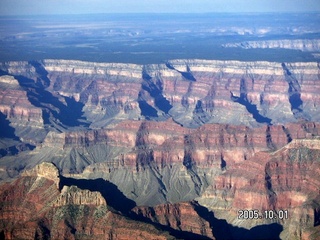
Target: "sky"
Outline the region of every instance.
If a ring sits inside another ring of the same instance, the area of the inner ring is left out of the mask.
[[[138,13],[142,12],[157,13],[191,13],[214,12],[305,12],[316,11],[320,12],[320,0],[0,0],[0,15],[28,15],[51,14],[76,14],[99,13]]]

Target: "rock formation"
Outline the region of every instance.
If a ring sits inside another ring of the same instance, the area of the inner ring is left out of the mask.
[[[229,43],[222,45],[225,47],[239,47],[247,49],[254,48],[272,48],[291,49],[304,51],[315,52],[320,52],[320,40],[318,39],[280,39],[282,40],[277,40],[251,41],[236,43]]]
[[[20,86],[18,80],[11,76],[5,75],[0,77],[0,112],[6,116],[10,123],[10,126],[14,128],[16,136],[22,136],[24,142],[28,142],[34,144],[37,139],[38,138],[42,139],[46,133],[42,130],[44,127],[42,117],[42,112],[41,108],[35,107],[30,101],[28,97],[28,92]]]
[[[320,139],[296,139],[282,148],[274,152],[261,152],[254,155],[251,159],[236,165],[215,179],[214,183],[208,187],[204,194],[198,199],[199,203],[214,211],[217,217],[222,217],[234,225],[250,228],[258,223],[265,224],[273,222],[282,224],[285,230],[281,234],[282,239],[310,239],[307,236],[316,235],[319,231],[319,217],[318,213],[319,203],[319,179]],[[288,211],[288,217],[281,217],[281,215],[275,214],[278,219],[266,219],[265,217],[253,221],[252,219],[239,219],[239,209],[248,210],[259,209],[262,214],[265,210],[282,211]],[[224,213],[228,211],[228,216]]]
[[[55,60],[45,60],[41,62],[9,62],[1,65],[1,69],[4,74],[15,76],[23,90],[29,93],[28,97],[32,104],[42,109],[43,121],[60,129],[64,126],[85,126],[89,123],[91,128],[99,128],[124,119],[146,119],[163,120],[171,117],[177,122],[188,127],[196,127],[206,123],[216,123],[243,124],[249,126],[255,126],[265,123],[276,124],[290,122],[295,122],[301,119],[319,121],[319,97],[318,64],[314,63],[239,62],[235,61],[191,60],[176,60],[156,65],[146,65],[99,63],[92,63],[77,61]],[[67,108],[72,110],[72,118],[66,118]],[[29,94],[30,90],[37,94]],[[296,109],[301,114],[295,114]]]
[[[45,162],[42,163],[29,170],[27,170],[21,173],[21,176],[26,176],[44,178],[53,181],[58,188],[59,186],[59,172],[57,168],[51,163]]]
[[[198,234],[202,236],[207,237],[211,239],[215,239],[209,222],[200,216],[198,212],[195,210],[196,206],[196,203],[182,202],[183,203],[171,204],[166,204],[158,205],[154,207],[137,207],[133,209],[133,212],[143,217],[151,220],[152,222],[160,224],[164,226],[169,226],[174,229],[181,231],[185,231]]]
[[[205,60],[172,60],[162,64],[139,65],[128,64],[95,63],[61,60],[1,63],[0,90],[0,121],[6,130],[2,132],[0,144],[1,212],[0,234],[9,238],[120,238],[125,238],[133,234],[139,238],[171,238],[223,238],[223,231],[229,231],[227,238],[238,239],[245,236],[260,236],[262,232],[268,237],[288,239],[294,237],[300,239],[314,238],[319,231],[319,177],[320,94],[319,67],[317,62],[293,63],[221,61]],[[288,218],[243,220],[238,218],[239,209],[266,211],[273,210],[278,217],[280,210],[288,210]]]
[[[60,239],[64,238],[71,239],[166,239],[174,238],[167,233],[158,230],[150,224],[134,221],[127,218],[107,207],[105,200],[99,192],[92,192],[88,190],[82,190],[74,186],[64,186],[61,191],[57,187],[56,183],[60,177],[56,175],[58,171],[51,163],[43,163],[35,168],[22,174],[22,176],[13,182],[2,185],[0,189],[0,200],[1,204],[0,219],[0,235],[6,239]]]
[[[280,148],[297,138],[308,138],[319,134],[319,123],[291,124],[283,126],[265,126],[253,129],[243,126],[234,126],[218,124],[206,124],[197,129],[185,129],[171,120],[163,122],[141,121],[124,121],[110,129],[91,130],[74,132],[56,133],[50,132],[42,144],[31,152],[24,152],[10,158],[11,164],[7,171],[8,175],[15,175],[21,170],[21,160],[26,168],[33,167],[40,162],[47,161],[52,162],[61,169],[62,174],[75,174],[80,173],[87,178],[97,178],[101,177],[114,183],[128,198],[132,199],[140,205],[155,205],[166,201],[175,202],[191,200],[200,195],[212,180],[212,176],[219,175],[226,169],[236,164],[252,158],[254,154],[263,151],[272,151]]]

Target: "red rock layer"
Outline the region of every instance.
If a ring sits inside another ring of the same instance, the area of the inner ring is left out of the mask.
[[[6,239],[70,239],[168,239],[172,238],[168,233],[159,231],[149,224],[133,221],[117,213],[110,211],[107,206],[104,198],[97,192],[91,192],[87,190],[81,190],[74,186],[68,187],[65,186],[60,193],[56,183],[59,179],[51,170],[57,171],[54,166],[48,163],[40,164],[36,169],[27,172],[24,176],[19,178],[13,182],[1,185],[0,190],[0,233]]]
[[[52,147],[67,148],[79,148],[99,144],[105,144],[109,146],[126,148],[128,150],[115,158],[125,166],[136,166],[138,164],[138,154],[147,149],[152,152],[154,162],[158,165],[163,166],[176,163],[181,163],[186,154],[190,154],[193,162],[198,166],[209,167],[215,165],[221,165],[221,158],[228,164],[233,164],[248,159],[258,152],[263,151],[279,149],[285,145],[293,139],[309,138],[320,133],[320,125],[317,123],[308,123],[267,126],[252,129],[245,126],[239,126],[216,124],[206,124],[196,129],[187,129],[180,126],[171,120],[164,122],[130,121],[124,121],[115,126],[111,129],[106,129],[86,131],[59,133],[49,132],[41,148]],[[187,153],[185,148],[189,149]]]
[[[226,61],[186,60],[174,60],[165,64],[141,66],[132,64],[94,63],[78,61],[54,60],[45,60],[40,63],[32,64],[25,62],[9,62],[1,65],[1,69],[9,74],[25,76],[36,81],[40,77],[36,65],[39,64],[47,74],[49,83],[45,90],[57,97],[71,97],[84,104],[84,114],[93,127],[99,128],[126,119],[137,119],[145,118],[140,107],[139,101],[144,101],[154,108],[160,120],[167,117],[166,114],[170,114],[176,121],[188,127],[200,126],[207,122],[229,124],[243,124],[249,126],[258,126],[255,116],[244,106],[234,101],[231,96],[239,96],[244,93],[248,101],[251,105],[256,107],[259,114],[272,120],[272,124],[283,124],[287,122],[297,122],[300,118],[312,121],[320,121],[319,113],[320,99],[319,95],[320,85],[318,74],[318,66],[316,62],[304,63],[250,62]],[[290,100],[291,91],[290,83],[294,85],[301,101],[300,114],[293,113]],[[160,98],[167,101],[168,108],[164,109],[157,102]]]
[[[185,231],[197,234],[211,239],[215,239],[212,233],[212,230],[209,222],[199,216],[192,203],[188,202],[181,202],[183,203],[172,204],[168,204],[158,205],[154,207],[134,207],[133,212],[150,220],[155,223],[157,223],[165,226],[169,226],[174,229],[181,231]]]
[[[19,134],[29,128],[32,130],[37,131],[43,127],[42,110],[32,105],[27,96],[27,92],[22,89],[19,85],[18,81],[14,77],[5,75],[0,77],[0,112],[4,114],[9,121],[11,122],[11,126],[18,129],[18,133],[16,130],[16,134],[23,136],[23,134]],[[24,140],[32,143],[36,141],[30,136],[27,136]]]
[[[278,222],[284,225],[284,230],[281,235],[285,239],[293,238],[302,239],[308,239],[312,235],[319,232],[319,201],[320,193],[319,189],[320,183],[320,140],[316,139],[294,139],[292,142],[279,150],[274,152],[264,152],[256,153],[253,157],[246,161],[234,165],[223,174],[219,176],[213,181],[213,185],[208,187],[206,191],[199,199],[202,204],[217,212],[220,218],[224,218],[236,225],[249,228],[258,224],[264,224],[272,222]],[[262,219],[239,219],[239,210],[252,210],[257,209],[263,215]],[[277,219],[265,219],[264,214],[264,210],[274,210],[276,211],[283,210],[288,212],[288,218],[279,219],[280,215],[276,214]],[[223,213],[227,210],[227,214]],[[313,237],[310,239],[317,239]]]

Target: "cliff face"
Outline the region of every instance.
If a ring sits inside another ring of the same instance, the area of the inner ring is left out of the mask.
[[[171,204],[166,204],[158,205],[154,207],[137,207],[132,210],[137,214],[137,215],[146,219],[149,219],[153,222],[165,226],[169,226],[174,229],[181,231],[185,231],[193,233],[198,234],[204,237],[208,237],[210,239],[215,239],[214,235],[212,232],[212,227],[210,222],[200,216],[198,212],[195,210],[196,204],[192,202],[181,202],[183,203]]]
[[[240,164],[235,164],[232,168],[216,178],[213,184],[209,186],[203,195],[198,199],[199,203],[214,211],[218,217],[222,217],[232,224],[244,227],[250,228],[258,223],[265,224],[273,222],[282,224],[285,230],[281,234],[282,239],[309,239],[309,236],[319,231],[318,225],[319,219],[318,211],[319,205],[319,176],[320,143],[319,139],[304,140],[294,140],[284,147],[274,152],[261,152],[256,154],[250,159]],[[265,210],[287,211],[288,217],[282,218],[281,215],[275,214],[276,218],[268,219],[264,218],[253,221],[249,219],[239,219],[239,209],[248,210],[258,209],[263,214]]]
[[[253,235],[266,227],[276,233],[270,237],[297,238],[304,239],[311,238],[319,232],[319,170],[320,98],[319,67],[317,63],[289,63],[183,60],[170,61],[164,64],[148,65],[93,63],[60,60],[46,60],[39,62],[10,62],[1,64],[0,91],[0,121],[6,132],[1,132],[0,151],[0,179],[5,180],[20,176],[16,181],[1,184],[1,234],[11,238],[50,237],[55,238],[89,237],[106,238],[126,238],[131,234],[147,238],[170,237],[167,232],[183,239],[186,235],[195,237],[223,238],[223,231],[231,231],[229,238]],[[239,209],[288,210],[289,219],[259,219],[245,221],[237,218]],[[157,226],[166,231],[159,231],[153,226]]]
[[[313,52],[320,52],[320,40],[318,39],[296,39],[292,40],[286,39],[282,39],[280,40],[276,40],[254,41],[250,41],[238,43],[233,43],[225,44],[222,46],[227,47],[239,47],[247,49],[254,48],[273,48],[292,49]]]
[[[58,171],[51,163],[44,163],[24,172],[21,177],[13,182],[2,185],[0,190],[1,210],[0,220],[1,232],[7,239],[40,237],[41,238],[96,238],[100,239],[127,238],[133,232],[139,237],[163,239],[171,238],[169,234],[155,229],[152,224],[171,233],[177,237],[207,237],[211,239],[219,239],[223,236],[232,239],[245,239],[249,237],[274,237],[279,236],[283,239],[315,239],[319,231],[319,182],[318,175],[320,152],[319,140],[315,138],[308,139],[294,140],[277,151],[259,152],[249,159],[225,168],[220,176],[210,176],[214,179],[204,193],[197,200],[200,204],[193,202],[187,203],[163,204],[151,207],[138,206],[134,207],[124,195],[118,193],[119,190],[111,190],[115,197],[108,195],[100,181],[90,180],[86,184],[80,179],[69,179],[58,175]],[[287,217],[282,218],[277,214],[278,219],[239,219],[239,209],[259,209],[261,214],[266,210],[287,211]],[[116,208],[117,212],[107,206],[109,196],[111,205]],[[116,212],[126,213],[127,219]],[[98,189],[100,193],[86,188]],[[75,183],[78,187],[70,185]]]
[[[8,118],[12,119],[16,119],[22,122],[26,121],[26,122],[30,121],[35,122],[39,122],[39,117],[41,120],[41,109],[32,106],[32,105],[28,100],[26,92],[21,88],[18,81],[14,77],[10,76],[0,76],[1,96],[1,112],[5,114]]]
[[[19,178],[13,182],[1,186],[0,191],[1,212],[0,215],[0,234],[6,239],[49,239],[60,239],[64,238],[71,239],[139,239],[143,238],[150,239],[168,239],[172,238],[168,233],[159,231],[149,224],[133,221],[109,209],[104,198],[99,192],[94,192],[87,190],[82,190],[75,186],[63,186],[62,191],[57,187],[56,183],[60,181],[57,170],[52,164],[44,163],[35,168],[26,172]]]
[[[163,122],[143,121],[124,121],[109,129],[58,133],[50,132],[42,144],[31,152],[25,152],[11,158],[10,168],[6,168],[6,172],[10,175],[17,175],[21,168],[21,160],[26,168],[31,168],[40,162],[47,161],[53,162],[64,174],[77,174],[82,173],[81,177],[90,179],[103,178],[112,182],[129,198],[133,200],[139,205],[148,205],[152,206],[168,201],[173,202],[188,201],[200,196],[218,175],[238,164],[242,164],[253,157],[258,153],[264,151],[274,151],[281,148],[294,139],[307,139],[319,134],[320,128],[319,123],[309,123],[272,126],[264,126],[252,129],[244,126],[236,126],[217,124],[206,124],[196,129],[185,129],[171,120]]]
[[[15,77],[24,91],[34,91],[35,95],[28,95],[29,101],[42,109],[44,122],[53,124],[57,128],[61,126],[85,126],[89,123],[92,128],[104,126],[127,119],[153,119],[162,120],[172,117],[177,122],[188,127],[195,127],[208,123],[244,124],[248,126],[256,126],[260,124],[294,122],[303,119],[314,121],[319,121],[319,84],[318,73],[319,69],[317,63],[237,62],[233,61],[179,60],[170,61],[165,64],[149,65],[92,63],[77,61],[54,60],[45,60],[41,62],[9,62],[1,65],[2,72]],[[72,119],[64,117],[68,112],[64,108],[72,108]],[[42,99],[46,99],[45,105]]]
[[[83,103],[85,115],[89,120],[95,120],[95,124],[108,124],[107,117],[136,119],[140,117],[161,119],[165,116],[170,115],[178,122],[186,126],[192,127],[201,125],[206,122],[238,124],[238,122],[250,126],[260,123],[276,123],[293,122],[297,119],[319,120],[318,108],[320,100],[317,93],[319,92],[318,69],[317,63],[294,63],[246,62],[224,61],[186,60],[171,61],[165,64],[144,66],[124,64],[94,64],[79,62],[47,60],[43,64],[51,81],[50,90],[69,97],[71,96]],[[298,107],[301,114],[297,115],[294,111]],[[298,99],[293,100],[293,95]],[[291,89],[293,83],[295,88]]]
[[[43,130],[44,126],[42,118],[42,113],[41,108],[36,107],[29,101],[28,97],[28,93],[20,86],[18,80],[11,76],[5,75],[0,77],[0,110],[1,114],[4,114],[9,122],[11,127],[15,129],[15,134],[18,136],[24,137],[24,141],[31,143],[33,143],[37,140],[37,136],[42,139],[46,134]],[[9,136],[3,136],[6,137],[11,137]]]

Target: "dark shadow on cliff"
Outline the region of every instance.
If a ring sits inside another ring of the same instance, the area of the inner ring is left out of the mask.
[[[199,205],[198,203],[194,202],[193,204],[195,209],[199,215],[201,217],[209,222],[212,229],[213,234],[217,240],[280,240],[280,234],[283,230],[283,227],[279,224],[275,223],[267,225],[262,225],[251,228],[253,229],[248,230],[244,228],[234,226],[230,224],[225,220],[217,219],[214,215],[214,213],[209,211],[208,209],[204,207]]]
[[[174,70],[180,73],[184,79],[194,82],[196,81],[196,79],[191,72],[190,67],[188,66],[186,66],[187,70],[186,72],[180,71],[173,67],[173,65],[168,62],[165,63],[165,64],[167,68],[172,69],[170,70]]]
[[[152,80],[152,77],[147,73],[145,69],[144,69],[142,73],[142,77],[144,81],[143,81],[142,85],[142,89],[148,92],[153,99],[154,97],[154,101],[157,108],[158,108],[165,113],[168,114],[168,113],[173,106],[170,103],[164,96],[163,93],[163,84],[159,79],[155,84]]]
[[[49,227],[50,225],[49,221],[45,218],[38,221],[38,225],[37,229],[35,233],[34,239],[36,240],[45,239],[50,239],[51,232]]]
[[[100,192],[102,196],[106,199],[107,205],[120,212],[126,215],[128,214],[130,210],[136,206],[135,202],[129,199],[120,191],[116,185],[101,178],[97,179],[77,179],[60,176],[60,180],[59,187],[60,191],[64,186],[69,186],[74,185],[81,189],[87,189],[87,190]]]
[[[259,112],[256,105],[249,102],[247,98],[247,94],[242,93],[241,92],[240,97],[234,96],[232,92],[230,92],[231,94],[231,100],[234,102],[236,102],[246,107],[247,110],[258,123],[265,123],[269,125],[273,125],[271,123],[272,119],[262,116]]]
[[[138,100],[139,107],[141,111],[141,115],[142,115],[148,120],[150,120],[152,118],[156,118],[158,117],[157,110],[150,105],[144,100]]]
[[[5,236],[4,231],[3,229],[0,233],[0,240],[5,239]]]
[[[194,110],[193,113],[193,118],[194,122],[200,125],[207,123],[210,119],[210,117],[207,113],[203,108],[203,102],[200,100],[198,100]]]
[[[0,138],[8,138],[19,141],[19,139],[15,134],[15,130],[14,128],[10,126],[10,122],[6,117],[6,115],[1,112],[0,113],[0,126],[1,130],[0,133]]]
[[[32,145],[27,143],[22,143],[19,138],[19,137],[15,135],[15,130],[14,128],[10,126],[10,122],[7,118],[6,120],[6,115],[1,112],[0,113],[0,138],[7,138],[13,140],[13,142],[12,143],[5,146],[4,145],[2,149],[0,149],[0,158],[9,155],[15,155],[22,151],[31,150],[32,150],[36,147]]]
[[[178,239],[191,240],[196,240],[194,239],[201,240],[207,240],[211,239],[211,238],[194,233],[186,231],[178,230],[174,229],[169,226],[160,224],[161,223],[156,223],[152,221],[148,218],[138,214],[131,212],[129,216],[133,220],[151,224],[160,230],[170,232],[168,233]],[[153,210],[153,216],[155,216],[155,212]]]
[[[50,124],[50,117],[52,116],[56,119],[58,119],[61,123],[71,127],[83,125],[88,126],[88,124],[80,122],[79,119],[85,119],[82,117],[83,111],[82,113],[83,103],[77,102],[72,98],[64,97],[64,99],[67,104],[65,105],[55,96],[54,96],[48,91],[34,84],[33,80],[27,78],[23,76],[15,76],[19,83],[25,90],[27,93],[27,97],[31,104],[37,107],[42,108],[42,116],[45,124]]]
[[[43,88],[46,88],[50,86],[50,81],[48,77],[47,78],[48,73],[45,69],[42,64],[36,61],[29,61],[28,63],[32,66],[34,67],[36,72],[39,76],[37,79],[37,85]]]
[[[133,220],[151,224],[157,228],[161,230],[168,231],[170,234],[179,239],[211,239],[206,237],[196,234],[189,232],[176,230],[171,228],[171,227],[152,222],[151,220],[145,217],[136,214],[130,210],[136,206],[135,202],[129,199],[119,190],[117,186],[112,183],[100,178],[98,179],[77,179],[60,176],[60,180],[59,187],[60,191],[64,186],[69,186],[74,185],[81,189],[100,192],[101,194],[106,200],[108,206]]]
[[[281,65],[284,71],[285,79],[286,80],[288,84],[288,88],[289,102],[291,106],[291,110],[295,118],[298,119],[309,120],[308,116],[303,112],[303,102],[301,98],[301,87],[298,80],[294,75],[294,74],[290,72],[289,68],[287,67],[285,63],[282,63]]]
[[[83,111],[82,111],[84,104],[76,101],[73,97],[65,97],[61,96],[61,100],[50,92],[45,89],[50,85],[50,81],[47,77],[48,73],[40,63],[32,60],[29,64],[34,67],[37,74],[36,81],[22,75],[12,75],[7,72],[1,71],[1,75],[5,74],[13,77],[18,80],[20,86],[26,91],[28,99],[33,106],[38,107],[42,109],[42,117],[45,124],[50,124],[50,118],[54,118],[64,125],[72,127],[81,126],[89,127],[89,124],[85,122],[85,118],[83,116]]]
[[[23,143],[19,142],[18,143],[12,146],[7,147],[2,149],[0,149],[0,158],[6,156],[11,156],[16,155],[23,151],[32,150],[36,149],[35,148],[35,146],[27,143]]]

